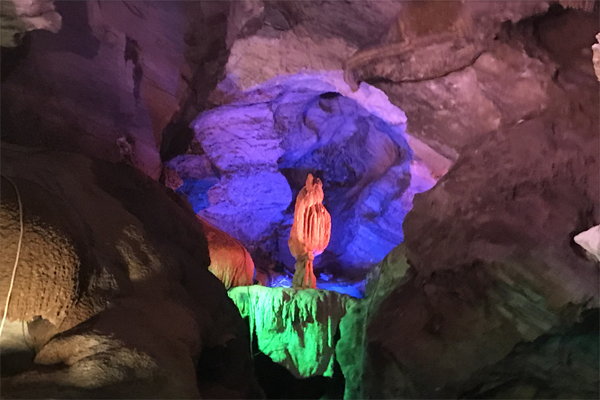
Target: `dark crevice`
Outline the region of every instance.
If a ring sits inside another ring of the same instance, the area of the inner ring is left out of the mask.
[[[133,94],[137,104],[139,104],[140,98],[141,82],[143,78],[143,69],[140,62],[139,58],[140,48],[136,40],[132,39],[128,36],[126,36],[126,41],[124,53],[124,61],[131,61],[133,65],[132,77],[134,83]]]
[[[88,13],[88,5],[82,1],[55,1],[56,11],[62,18],[62,25],[59,33],[53,33],[46,30],[35,30],[28,33],[39,43],[43,43],[43,51],[52,52],[71,52],[87,59],[93,59],[97,54],[100,48],[100,40],[95,37],[89,24]]]

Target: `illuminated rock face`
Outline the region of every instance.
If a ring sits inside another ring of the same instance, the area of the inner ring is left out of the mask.
[[[195,143],[205,151],[205,156],[210,162],[215,184],[209,185],[203,174],[189,174],[198,167],[192,165],[192,156],[180,157],[170,165],[184,180],[184,184],[178,191],[187,196],[199,216],[238,240],[253,254],[253,249],[260,249],[292,271],[296,261],[289,250],[288,241],[294,219],[293,200],[304,186],[308,172],[323,182],[324,204],[331,216],[331,240],[322,255],[314,260],[317,276],[322,272],[346,270],[358,273],[380,261],[402,240],[402,220],[410,208],[413,193],[429,189],[436,182],[431,177],[424,179],[413,171],[411,162],[415,157],[405,138],[406,120],[402,111],[384,102],[384,95],[373,88],[355,93],[356,99],[344,96],[351,93],[340,75],[308,74],[282,78],[237,95],[236,101],[201,114],[194,123]],[[367,99],[379,99],[375,106],[368,109],[363,106]],[[255,259],[259,270],[264,266]]]
[[[197,219],[202,223],[207,238],[210,257],[211,261],[209,269],[224,285],[228,289],[232,287],[252,285],[254,274],[254,264],[250,255],[244,247],[236,240],[226,233],[216,228],[200,218]]]
[[[58,33],[52,34],[40,30],[28,31],[26,45],[20,47],[29,53],[7,78],[3,73],[3,128],[6,122],[12,129],[3,130],[3,140],[27,146],[34,142],[38,147],[72,151],[113,162],[125,161],[157,180],[161,173],[161,162],[185,151],[178,142],[178,136],[185,136],[186,132],[180,132],[203,107],[202,100],[186,102],[197,80],[195,74],[202,76],[200,85],[206,85],[209,75],[198,62],[208,52],[213,52],[224,46],[228,3],[188,2],[139,3],[133,6],[120,2],[56,2],[56,9],[50,0],[3,0],[0,4],[2,23],[2,46],[14,46],[14,35],[33,29],[45,29]],[[214,15],[224,16],[218,22],[206,24],[205,18],[215,21]],[[5,112],[6,103],[10,105],[10,113]],[[219,69],[212,66],[213,75]]]
[[[574,237],[574,242],[576,243],[586,250],[589,254],[595,258],[600,261],[600,225],[597,225],[585,231],[578,234]]]
[[[305,187],[300,192],[296,201],[294,219],[288,243],[291,253],[297,261],[295,265],[296,269],[292,283],[292,288],[316,288],[316,278],[313,271],[313,261],[315,256],[322,254],[329,242],[331,234],[331,217],[322,203],[324,197],[321,180],[309,174],[307,178]]]
[[[593,54],[593,62],[595,73],[599,81],[600,81],[600,35],[599,33],[596,37],[597,43],[592,46]]]
[[[68,392],[72,398],[115,398],[132,397],[157,398],[217,398],[219,393],[228,392],[232,398],[255,398],[260,395],[250,367],[250,357],[243,322],[221,283],[209,271],[209,249],[202,227],[191,210],[175,203],[165,188],[130,167],[103,162],[68,153],[32,152],[2,145],[2,174],[13,180],[19,189],[24,221],[22,246],[7,317],[9,321],[27,322],[36,354],[32,368],[42,365],[65,365],[59,374],[49,371],[18,374],[2,380],[2,395],[11,398],[61,398]],[[20,231],[18,198],[10,184],[2,178],[1,214],[0,307],[4,309]],[[203,355],[222,348],[226,345],[229,353],[222,373],[210,376],[196,376],[196,369],[214,366],[214,362],[203,359]],[[85,348],[85,357],[78,351]],[[33,319],[41,315],[45,320]]]
[[[243,318],[249,318],[251,334],[255,335],[259,350],[275,362],[285,366],[296,378],[308,378],[314,376],[333,377],[336,355],[336,338],[342,318],[357,304],[357,300],[349,296],[326,290],[310,290],[295,291],[289,288],[268,288],[256,285],[251,287],[235,288],[227,292],[229,296],[237,306]]]
[[[0,20],[2,23],[0,42],[2,47],[14,47],[20,45],[24,34],[29,31],[40,29],[44,29],[56,33],[60,30],[62,23],[62,18],[56,11],[52,0],[25,0],[27,1],[8,0],[0,2]]]

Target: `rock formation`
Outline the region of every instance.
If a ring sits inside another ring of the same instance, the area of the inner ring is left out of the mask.
[[[322,254],[329,243],[331,232],[331,217],[322,203],[324,197],[321,179],[313,178],[312,174],[308,174],[305,185],[298,195],[295,203],[294,220],[289,237],[288,244],[291,254],[296,260],[292,288],[298,289],[311,288],[316,289],[316,278],[313,271],[313,261],[315,256]]]
[[[199,115],[194,124],[195,143],[207,153],[200,155],[188,154],[175,159],[170,164],[186,181],[179,192],[188,196],[199,216],[235,238],[252,251],[260,249],[292,270],[295,261],[289,252],[287,242],[293,221],[292,196],[304,186],[306,173],[318,171],[324,183],[325,205],[333,218],[331,242],[321,259],[314,262],[317,267],[327,268],[336,264],[347,270],[364,270],[378,262],[402,240],[402,225],[393,221],[401,221],[410,208],[412,195],[432,187],[437,179],[433,177],[433,170],[442,175],[451,163],[417,140],[408,139],[418,149],[413,153],[404,134],[406,120],[402,112],[389,104],[382,93],[364,84],[359,92],[353,93],[338,74],[312,74],[276,79],[246,93],[230,92],[236,101]],[[198,157],[208,158],[215,172],[203,173],[207,168],[195,164]],[[195,169],[199,171],[195,176],[190,172]]]
[[[539,23],[539,36],[543,43],[538,58],[545,60],[537,79],[546,82],[538,93],[544,101],[544,108],[519,121],[510,122],[511,107],[498,107],[505,121],[495,130],[460,147],[460,156],[448,173],[428,192],[415,196],[413,208],[404,221],[405,240],[401,251],[406,261],[394,261],[397,270],[406,270],[402,277],[378,278],[382,285],[392,282],[393,288],[379,306],[375,305],[368,313],[363,376],[365,397],[425,397],[496,396],[505,397],[537,394],[542,397],[597,396],[597,374],[590,373],[591,360],[578,363],[576,367],[583,377],[580,384],[567,385],[561,380],[546,393],[541,385],[514,381],[508,385],[508,376],[535,376],[545,382],[551,374],[550,369],[538,370],[540,358],[551,361],[556,369],[562,369],[562,361],[550,357],[542,342],[584,318],[585,313],[597,313],[599,272],[598,263],[590,258],[572,241],[575,235],[598,224],[600,194],[598,168],[598,91],[589,59],[582,51],[595,33],[591,17],[576,11],[563,11]],[[587,32],[586,40],[573,37],[570,47],[547,39],[565,30],[575,26]],[[528,39],[514,35],[512,39],[489,52],[515,53]],[[572,343],[564,350],[579,360],[582,350]],[[483,369],[488,372],[485,383],[472,377]],[[518,374],[508,371],[517,361],[524,365]],[[596,349],[597,335],[584,346]],[[393,84],[384,83],[391,93],[399,93]],[[455,79],[463,70],[437,80]],[[459,392],[472,383],[470,394]],[[437,85],[435,81],[421,85],[428,88]],[[563,342],[555,337],[551,347]],[[560,73],[551,79],[555,67]],[[386,371],[374,375],[371,370]],[[496,74],[489,68],[487,74]]]
[[[293,289],[277,288],[267,288],[259,286],[235,288],[228,292],[244,318],[248,318],[252,335],[256,338],[258,349],[277,363],[283,365],[298,378],[306,378],[314,376],[332,377],[334,373],[336,347],[339,323],[347,312],[355,306],[357,300],[349,296],[329,291],[317,290],[305,290],[297,291]]]
[[[209,76],[216,74],[212,65],[207,67],[207,54],[216,57],[223,48],[228,6],[226,2],[179,2],[137,3],[108,1],[92,2],[58,2],[55,13],[46,12],[40,18],[61,14],[63,27],[56,34],[40,31],[29,32],[24,46],[28,53],[15,61],[3,53],[3,63],[20,65],[3,78],[2,122],[3,140],[11,143],[78,152],[90,156],[115,162],[126,161],[156,180],[162,174],[161,155],[168,158],[176,146],[187,148],[191,135],[185,143],[185,136],[191,132],[187,125],[205,105],[192,94],[212,91]],[[53,8],[51,1],[20,0],[13,3]],[[2,1],[3,10],[14,2]],[[170,129],[183,124],[184,129]]]
[[[594,66],[594,70],[599,81],[600,81],[600,34],[596,35],[596,39],[598,43],[595,43],[592,47],[593,53],[593,57],[592,61]]]
[[[592,0],[439,1],[296,1],[246,0],[231,2],[54,2],[27,0],[19,4],[51,6],[25,13],[10,9],[17,1],[1,2],[2,31],[23,32],[26,18],[61,15],[61,31],[34,30],[24,34],[21,46],[2,49],[2,142],[74,151],[109,161],[131,164],[153,179],[144,178],[132,169],[70,155],[2,149],[2,172],[22,189],[25,208],[25,246],[9,311],[11,336],[0,341],[2,364],[10,360],[13,376],[2,375],[2,397],[178,397],[234,398],[260,396],[251,369],[270,397],[339,398],[345,384],[345,398],[598,398],[600,275],[592,229],[600,223],[598,47],[599,2]],[[323,203],[332,218],[330,243],[313,264],[319,287],[331,290],[231,287],[228,301],[225,287],[251,283],[251,254],[261,283],[289,285],[296,255],[311,255],[304,242],[286,244],[295,228],[293,200],[302,189],[310,172],[322,180]],[[13,187],[2,179],[0,295],[5,296],[16,249],[19,214]],[[315,390],[306,395],[300,388],[314,383],[337,386],[334,391]],[[21,364],[4,352],[8,345],[25,351]],[[187,197],[192,206],[172,203],[181,200],[162,184]],[[331,292],[351,287],[360,300]],[[17,37],[3,35],[3,45],[20,43]],[[250,336],[244,328],[240,312],[250,325]]]
[[[0,43],[2,47],[13,47],[21,45],[23,37],[26,32],[38,29],[44,29],[56,33],[60,30],[62,19],[59,13],[55,12],[55,7],[52,0],[7,0],[0,3],[1,39]]]
[[[482,399],[491,398],[552,398],[593,399],[598,397],[598,362],[600,361],[597,334],[599,327],[597,310],[590,310],[582,315],[581,321],[568,328],[561,328],[555,332],[543,335],[534,341],[517,345],[500,363],[478,372],[462,389],[464,394],[460,398]]]
[[[210,264],[209,269],[224,285],[228,289],[239,286],[247,286],[253,284],[254,274],[254,264],[250,255],[242,245],[232,237],[203,220],[198,218],[202,225],[207,238],[210,257]]]
[[[2,173],[16,183],[22,200],[25,231],[8,316],[8,320],[28,323],[36,356],[28,371],[9,377],[2,377],[2,395],[13,398],[99,398],[190,398],[222,396],[245,397],[261,394],[252,375],[246,333],[240,317],[222,285],[208,270],[209,254],[205,235],[193,212],[173,202],[165,188],[130,167],[90,160],[80,155],[29,150],[2,146]],[[20,230],[15,191],[2,179],[2,258],[0,264],[0,306],[4,308]],[[231,362],[210,375],[196,375],[203,368],[203,354],[219,347],[231,357]]]

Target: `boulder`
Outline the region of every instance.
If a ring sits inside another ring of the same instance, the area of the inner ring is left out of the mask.
[[[175,203],[166,189],[130,167],[91,160],[79,155],[31,150],[2,145],[2,174],[11,180],[2,179],[2,250],[0,290],[1,306],[5,306],[20,233],[18,200],[21,204],[24,227],[21,252],[17,265],[14,285],[8,308],[8,321],[26,321],[36,354],[33,365],[25,372],[1,379],[3,395],[15,398],[96,398],[127,397],[150,398],[190,398],[211,397],[225,393],[235,397],[261,395],[252,375],[246,333],[242,320],[221,283],[209,271],[209,252],[203,227],[191,210]],[[198,374],[207,366],[203,354],[219,347],[226,355],[221,370],[214,367],[216,360],[210,360],[211,374]]]

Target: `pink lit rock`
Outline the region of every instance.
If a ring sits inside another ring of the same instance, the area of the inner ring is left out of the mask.
[[[592,46],[593,54],[593,61],[595,73],[599,81],[600,81],[600,32],[596,37],[597,43]]]
[[[574,237],[574,241],[583,248],[595,258],[600,261],[600,225],[597,225],[585,231],[580,233]]]

